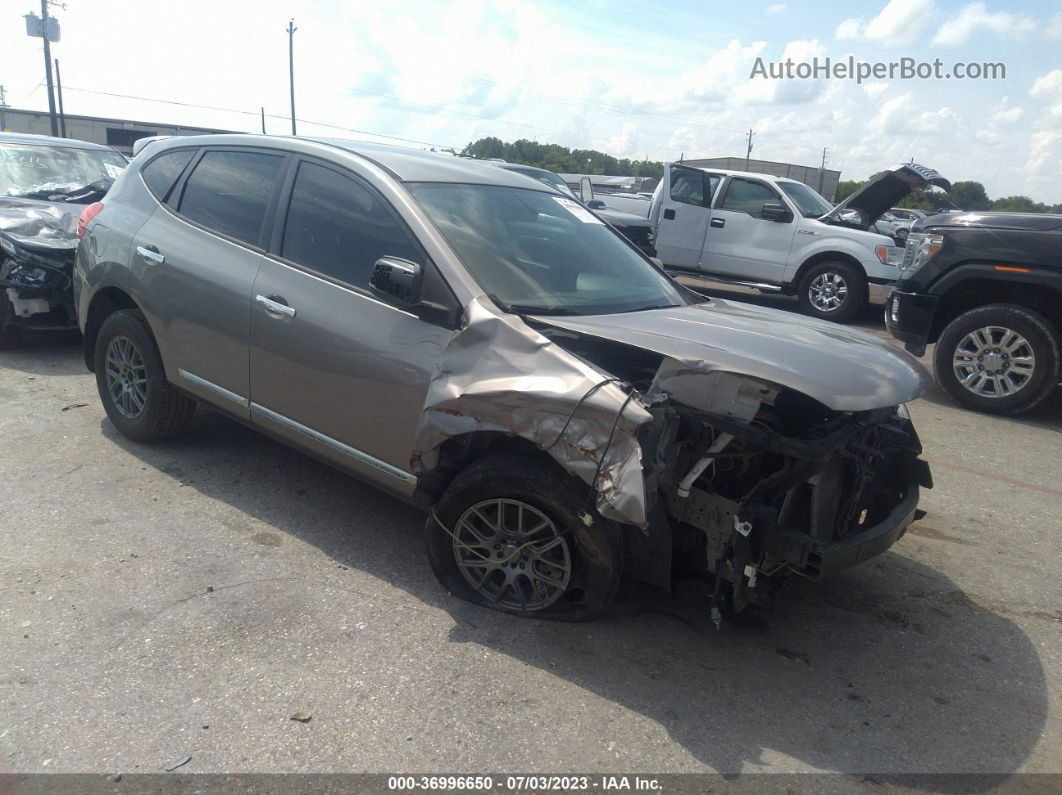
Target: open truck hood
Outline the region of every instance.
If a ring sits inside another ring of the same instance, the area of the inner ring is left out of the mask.
[[[837,411],[861,411],[903,404],[927,392],[930,382],[928,374],[915,359],[890,344],[871,335],[826,322],[769,309],[717,299],[701,304],[608,315],[535,317],[535,321],[556,328],[618,342],[667,356],[695,369],[742,374],[794,389]]]
[[[913,191],[935,185],[945,190],[951,190],[950,182],[934,170],[917,164],[904,164],[879,172],[871,177],[866,184],[857,190],[819,220],[830,223],[837,223],[842,212],[850,210],[857,210],[863,215],[864,228],[870,226],[892,207],[896,205]]]

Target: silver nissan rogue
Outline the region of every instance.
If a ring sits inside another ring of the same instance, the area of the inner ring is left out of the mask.
[[[221,135],[157,140],[132,161],[104,199],[83,212],[73,285],[87,364],[95,373],[106,415],[121,433],[140,442],[155,442],[186,431],[200,401],[427,509],[427,553],[445,588],[475,602],[515,614],[577,619],[599,615],[615,595],[622,573],[667,588],[676,576],[711,581],[713,617],[768,598],[785,577],[819,578],[886,551],[918,516],[919,487],[932,485],[905,404],[927,389],[927,375],[912,358],[870,335],[795,315],[704,297],[675,284],[657,265],[582,204],[534,179],[474,161],[410,149],[323,139]]]

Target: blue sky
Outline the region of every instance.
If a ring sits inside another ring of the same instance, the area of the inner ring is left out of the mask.
[[[485,134],[600,149],[615,155],[667,159],[743,154],[745,130],[756,128],[754,156],[814,165],[829,146],[829,165],[856,179],[910,157],[955,179],[980,179],[993,197],[1021,192],[1052,204],[1062,198],[1062,3],[924,0],[861,2],[643,2],[603,0],[584,2],[278,2],[67,0],[67,8],[57,10],[64,38],[54,49],[62,63],[67,111],[257,131],[259,105],[278,117],[287,113],[286,18],[295,16],[298,117],[358,132],[303,122],[299,133],[367,138],[369,133],[457,148]],[[850,56],[864,61],[929,60],[1005,63],[1005,80],[763,81],[748,77],[758,56],[768,61]],[[39,41],[25,37],[21,17],[38,5],[28,0],[7,0],[0,15],[0,78],[14,107],[46,108]],[[270,132],[287,132],[283,120],[268,119]],[[163,100],[229,109],[212,110],[148,100]],[[143,97],[128,100],[97,92]]]

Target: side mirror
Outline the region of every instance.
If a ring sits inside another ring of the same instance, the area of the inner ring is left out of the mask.
[[[596,199],[592,199],[584,203],[591,209],[605,209],[606,207],[605,203],[601,200]]]
[[[793,216],[792,212],[783,204],[779,202],[763,202],[761,209],[761,216],[763,219],[777,222],[788,222],[792,220]]]
[[[583,203],[589,205],[594,199],[594,195],[591,178],[587,176],[583,176],[580,181],[580,198]]]
[[[650,261],[660,270],[664,270],[664,264],[662,260],[657,257],[649,257]]]
[[[384,256],[375,262],[371,274],[369,284],[372,291],[376,295],[402,307],[411,308],[419,305],[421,301],[422,269],[421,265],[404,259]]]

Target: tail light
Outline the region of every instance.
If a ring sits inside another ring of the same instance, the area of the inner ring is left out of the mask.
[[[104,209],[104,204],[100,202],[96,202],[87,206],[82,212],[79,217],[77,227],[77,239],[81,241],[86,231],[87,224]]]

